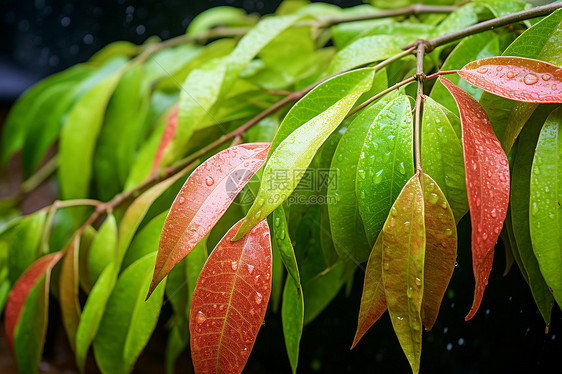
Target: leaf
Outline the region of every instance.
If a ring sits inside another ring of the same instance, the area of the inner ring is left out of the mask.
[[[192,359],[196,372],[218,372],[240,373],[244,367],[264,318],[271,291],[271,245],[267,221],[264,220],[242,239],[236,242],[230,241],[243,221],[233,226],[213,251],[205,264],[197,281],[190,308],[190,335]]]
[[[557,10],[523,33],[503,52],[503,56],[514,56],[540,60],[558,66],[562,65],[562,55],[558,53],[559,41],[562,36],[562,10]],[[536,104],[518,102],[502,98],[485,92],[481,97],[480,102],[488,114],[494,129],[506,152],[510,150],[523,126],[536,108]]]
[[[469,62],[476,60],[499,55],[501,53],[500,46],[500,39],[493,31],[489,31],[466,37],[459,43],[447,57],[441,68],[442,71],[460,69]],[[439,81],[436,81],[431,91],[430,97],[454,113],[458,113],[456,103],[447,90]],[[481,97],[483,91],[479,88],[473,86],[456,75],[452,74],[447,78],[477,100]],[[445,184],[439,183],[442,188]],[[460,136],[460,125],[458,135]]]
[[[209,9],[197,15],[190,23],[187,29],[187,35],[193,35],[200,34],[217,26],[236,27],[248,26],[255,23],[255,17],[247,14],[243,9],[241,9],[229,6],[218,6]]]
[[[62,262],[59,278],[59,301],[61,309],[62,319],[63,325],[72,350],[75,351],[76,349],[75,343],[76,335],[81,313],[81,308],[79,298],[79,290],[78,261],[79,256],[80,236],[76,235],[64,249],[65,253]]]
[[[458,73],[462,77],[470,83],[496,95],[513,100],[532,103],[562,103],[562,68],[539,60],[516,57],[497,56],[474,61],[464,66]]]
[[[370,243],[374,243],[381,229],[393,203],[408,180],[408,176],[414,174],[413,155],[413,121],[409,97],[402,95],[388,103],[374,118],[365,137],[356,171],[356,193],[358,197],[358,208],[365,227],[365,231]]]
[[[273,210],[273,217],[274,225],[273,229],[274,237],[277,243],[281,257],[287,271],[291,276],[297,288],[301,289],[300,278],[297,262],[289,234],[287,221],[283,207],[281,206]]]
[[[272,152],[264,169],[262,181],[256,199],[234,239],[238,240],[243,236],[255,225],[266,217],[290,195],[302,177],[302,171],[306,170],[312,159],[321,145],[343,120],[353,105],[362,94],[370,88],[375,72],[371,69],[361,69],[344,75],[361,77],[361,79],[352,86],[352,91],[324,111],[300,126],[284,138]],[[282,124],[272,144],[272,149],[282,134],[286,132],[292,123],[284,126],[285,121],[295,122],[290,111]],[[331,85],[329,80],[322,85]],[[303,142],[299,139],[307,139],[307,142]],[[281,181],[277,175],[281,173]],[[301,100],[310,100],[306,97]]]
[[[332,61],[331,65],[326,74],[330,75],[338,72],[347,71],[351,69],[388,58],[402,52],[401,46],[405,44],[405,38],[387,35],[374,35],[361,38],[355,41],[337,53]]]
[[[119,71],[106,78],[82,96],[74,105],[68,114],[60,137],[59,152],[59,166],[58,170],[61,193],[64,199],[82,198],[88,196],[90,181],[92,173],[92,163],[96,141],[102,125],[105,111],[110,97],[121,75]]]
[[[561,219],[562,215],[560,205],[562,188],[558,185],[562,174],[562,166],[560,162],[561,152],[562,110],[559,108],[550,114],[543,126],[539,136],[531,170],[530,185],[529,218],[530,234],[534,251],[542,274],[558,305],[562,305],[562,274],[560,270],[562,263],[562,257],[560,253],[561,240],[560,233]]]
[[[511,214],[512,228],[519,254],[519,261],[523,266],[522,272],[525,272],[534,299],[547,326],[550,326],[551,315],[554,299],[541,273],[530,235],[530,212],[529,208],[531,173],[536,144],[541,130],[549,111],[540,109],[535,112],[521,132],[513,166],[511,190]],[[509,221],[506,217],[506,226]]]
[[[166,219],[159,247],[158,255],[153,279],[148,296],[156,286],[180,260],[184,258],[191,250],[211,229],[226,210],[240,191],[258,169],[264,164],[269,148],[269,143],[251,143],[235,146],[223,151],[208,159],[191,174],[178,194]]]
[[[100,227],[98,232],[93,241],[88,254],[88,260],[87,265],[88,275],[91,283],[94,284],[107,265],[115,259],[117,250],[117,239],[118,230],[117,223],[113,214],[108,214],[105,220]]]
[[[153,218],[143,226],[135,236],[125,254],[121,268],[126,268],[139,259],[151,253],[157,252],[161,234],[168,211],[164,211]]]
[[[445,78],[440,77],[441,81],[454,97],[457,103],[461,117],[463,147],[468,200],[471,216],[472,232],[471,241],[473,260],[473,268],[476,282],[474,300],[470,311],[465,320],[471,319],[480,305],[492,266],[494,248],[508,210],[510,179],[508,161],[496,137],[486,114],[480,105],[471,97]]]
[[[293,374],[295,374],[297,370],[299,351],[299,347],[302,333],[304,318],[304,299],[299,287],[291,278],[287,278],[285,284],[283,292],[283,303],[281,313],[282,317],[283,331],[286,348]]]
[[[425,173],[431,176],[441,188],[455,216],[456,223],[468,212],[468,203],[466,195],[466,185],[463,164],[463,154],[460,136],[461,127],[459,118],[447,109],[428,96],[424,100],[421,147],[421,155],[422,167]]]
[[[116,57],[123,56],[132,57],[139,53],[140,47],[130,42],[126,41],[117,41],[109,44],[97,52],[91,57],[90,56],[89,62],[96,65],[102,65]]]
[[[418,373],[421,353],[422,318],[421,316],[422,298],[424,290],[424,259],[426,244],[426,239],[424,217],[424,203],[423,192],[418,173],[407,182],[392,208],[391,212],[382,230],[383,235],[382,248],[382,277],[386,298],[387,306],[395,333],[414,373]]]
[[[47,213],[42,210],[24,218],[13,227],[6,232],[1,241],[7,242],[8,250],[9,279],[11,284],[15,284],[17,280],[40,255],[40,245],[41,237],[46,220]]]
[[[358,261],[364,261],[370,252],[371,246],[367,238],[364,225],[359,210],[358,191],[356,187],[357,172],[363,145],[370,128],[373,124],[376,117],[387,104],[397,97],[397,91],[393,91],[382,98],[374,104],[363,110],[351,123],[345,131],[338,144],[331,162],[329,178],[333,183],[327,183],[327,200],[333,202],[327,206],[330,227],[335,249],[339,257],[347,261],[350,255]]]
[[[156,289],[152,298],[145,302],[144,298],[150,283],[150,277],[155,260],[155,254],[149,254],[135,262],[122,273],[108,301],[93,345],[96,361],[101,371],[105,374],[117,373],[116,374],[128,373],[132,371],[134,364],[156,326],[163,299],[164,289],[164,283]]]
[[[174,326],[169,333],[167,343],[166,342],[165,362],[166,374],[174,374],[176,371],[176,362],[178,358],[183,352],[187,348],[187,343],[183,341],[181,332],[177,326]]]
[[[423,299],[421,309],[421,315],[423,323],[427,331],[431,330],[438,316],[440,305],[454,270],[457,256],[457,234],[455,218],[444,194],[437,183],[429,176],[425,172],[422,176],[422,183],[424,203],[425,236],[426,240],[424,266],[423,291]]]
[[[48,295],[51,270],[61,258],[63,253],[59,252],[44,256],[33,263],[17,281],[11,291],[6,305],[4,325],[9,347],[15,357],[19,371],[23,373],[33,373],[38,371],[42,353],[47,327]]]
[[[376,241],[369,258],[365,271],[365,275],[358,320],[358,324],[351,350],[355,347],[359,341],[370,328],[384,313],[387,309],[385,293],[384,287],[382,283],[382,259],[383,233],[381,232]]]
[[[174,106],[168,116],[164,130],[161,137],[160,142],[156,151],[153,162],[152,167],[151,174],[156,172],[159,170],[163,155],[166,148],[173,138],[177,128],[178,116],[178,107]]]

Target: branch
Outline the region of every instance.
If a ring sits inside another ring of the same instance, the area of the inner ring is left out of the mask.
[[[427,41],[426,52],[429,52],[436,47],[449,43],[468,36],[493,29],[529,19],[547,15],[558,9],[562,8],[562,1],[522,11],[501,17],[488,20],[474,25]],[[405,48],[410,47],[416,43],[405,47]]]
[[[416,50],[416,78],[418,83],[415,106],[414,110],[415,114],[414,121],[414,138],[416,173],[420,176],[422,172],[421,161],[420,138],[420,133],[421,109],[423,102],[423,87],[426,77],[423,68],[423,62],[426,45],[423,40],[419,40]]]

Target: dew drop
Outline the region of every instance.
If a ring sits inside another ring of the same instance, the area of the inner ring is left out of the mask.
[[[497,66],[496,69],[498,72],[503,70],[503,67],[501,66]]]
[[[260,276],[261,275],[257,275],[254,279],[254,284],[257,284],[259,282]]]
[[[385,262],[383,266],[384,271],[385,270],[389,270],[390,268],[390,264],[387,262]]]
[[[402,175],[404,175],[406,171],[405,172],[405,167],[403,162],[402,161],[399,165],[398,170]]]
[[[378,184],[382,182],[382,174],[384,170],[380,169],[375,175],[373,180],[375,184]]]
[[[421,286],[421,282],[422,283],[420,278],[416,277],[415,280],[415,282],[417,286]]]
[[[542,77],[543,80],[546,81],[550,80],[551,78],[552,77],[548,74],[543,74]]]
[[[443,200],[440,205],[443,209],[446,209],[448,205],[447,201]]]
[[[359,176],[360,179],[363,180],[365,179],[366,174],[364,170],[358,170],[358,172],[357,172]]]
[[[499,234],[500,230],[500,228],[501,227],[497,226],[494,228],[494,232],[497,234]]]
[[[252,309],[254,308],[250,309],[250,314],[253,316],[255,313],[254,309]]]
[[[524,83],[528,85],[532,85],[538,82],[538,78],[535,74],[531,73],[528,73],[524,78]]]
[[[481,224],[478,224],[477,229],[478,233],[481,233],[482,232],[482,228]]]
[[[277,236],[280,240],[284,240],[285,238],[285,230],[281,230],[281,231],[277,233]]]
[[[263,296],[258,292],[256,292],[255,299],[255,301],[258,305],[261,304],[262,300],[263,300]]]
[[[493,218],[496,218],[497,216],[497,212],[495,208],[490,212],[490,216]]]
[[[445,233],[447,236],[451,236],[452,234],[452,230],[448,228],[446,230],[445,228]]]
[[[195,320],[197,324],[201,324],[205,322],[207,318],[205,314],[201,311],[198,311],[196,315]]]
[[[435,193],[431,193],[429,198],[429,202],[432,204],[436,204],[438,202],[439,198],[439,196]]]
[[[255,267],[252,265],[248,264],[247,266],[248,272],[251,276],[253,274],[254,270]]]
[[[408,298],[412,298],[413,294],[413,289],[412,287],[408,287],[407,292],[407,296]]]
[[[483,66],[481,67],[477,70],[477,71],[482,74],[486,73],[488,72],[488,68],[487,68]]]
[[[206,176],[205,182],[207,186],[212,186],[214,183],[214,179],[212,177],[208,176],[207,178]]]
[[[182,196],[183,197],[180,197],[178,201],[180,203],[178,204],[183,204],[185,200],[186,199]]]
[[[393,206],[391,209],[391,213],[393,216],[397,216],[398,213],[396,207]]]
[[[534,214],[534,215],[538,213],[538,209],[539,210],[536,202],[533,202],[532,205],[532,214]]]
[[[515,75],[514,72],[510,71],[507,73],[507,78],[512,79],[516,76]]]
[[[480,198],[477,198],[476,201],[476,205],[477,207],[480,206],[481,202]]]
[[[220,311],[224,310],[224,305],[220,305],[219,308]]]
[[[231,266],[232,270],[235,271],[237,270],[238,266],[238,262],[236,261],[232,261]]]
[[[552,212],[548,214],[549,218],[552,219],[555,217],[553,213]]]
[[[486,240],[488,236],[488,235],[485,231],[482,235],[483,240]]]
[[[554,83],[551,87],[552,90],[555,91],[557,90],[557,85],[555,84]]]

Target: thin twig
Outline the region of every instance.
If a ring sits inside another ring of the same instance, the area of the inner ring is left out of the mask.
[[[358,111],[362,109],[366,106],[375,101],[386,94],[402,86],[415,80],[417,78],[414,76],[412,76],[382,91],[359,105],[348,113],[347,117],[349,117],[356,113]]]
[[[415,106],[414,127],[414,140],[416,172],[420,176],[422,172],[421,161],[420,138],[420,132],[421,110],[423,103],[423,88],[426,77],[423,68],[423,62],[425,51],[425,41],[419,40],[416,52],[416,79],[418,83]]]
[[[34,174],[28,179],[22,183],[20,189],[20,193],[25,195],[35,189],[51,176],[55,172],[58,165],[58,158],[59,157],[55,156],[48,161],[47,161],[43,167],[42,167]]]

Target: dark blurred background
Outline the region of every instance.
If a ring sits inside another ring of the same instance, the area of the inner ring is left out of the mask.
[[[106,44],[118,40],[127,40],[140,44],[153,34],[165,39],[182,34],[193,17],[204,10],[215,6],[230,5],[243,8],[250,12],[264,14],[273,12],[281,1],[234,0],[230,1],[198,1],[184,0],[144,1],[122,0],[107,1],[19,0],[0,0],[0,103],[6,109],[20,93],[39,79],[87,59]],[[480,310],[471,322],[463,322],[470,307],[474,283],[470,256],[469,219],[465,216],[459,227],[459,263],[442,306],[440,315],[432,331],[424,334],[421,373],[562,373],[562,366],[558,355],[562,353],[562,320],[560,311],[555,307],[550,332],[545,335],[545,328],[528,288],[515,264],[507,276],[502,276],[505,261],[502,244],[497,245],[494,269]],[[409,373],[409,366],[394,335],[387,314],[378,322],[353,351],[349,350],[355,330],[364,274],[358,270],[350,298],[341,293],[319,317],[304,329],[299,369],[300,373],[361,373],[366,372]],[[247,373],[289,373],[290,369],[285,351],[280,316],[269,312],[246,369]],[[71,354],[62,332],[57,310],[51,310],[52,321],[41,372],[56,373],[76,373]],[[160,324],[135,369],[135,373],[163,373],[163,355],[166,333],[164,325]],[[0,373],[13,373],[14,369],[3,338],[0,344]],[[178,362],[178,373],[190,373],[192,369],[187,351]],[[361,1],[334,1],[339,6],[359,5]],[[95,373],[94,364],[90,362],[91,371]]]

